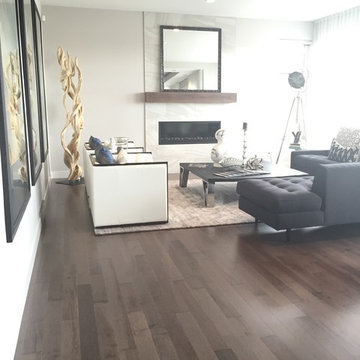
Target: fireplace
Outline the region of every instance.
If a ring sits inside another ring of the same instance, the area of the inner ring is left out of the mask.
[[[221,121],[162,121],[159,124],[159,145],[176,144],[208,144],[217,142],[214,135],[217,130],[221,128]]]

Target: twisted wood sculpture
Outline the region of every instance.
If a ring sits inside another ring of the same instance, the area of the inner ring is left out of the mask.
[[[69,181],[79,181],[82,175],[82,167],[78,164],[79,156],[79,152],[78,150],[81,132],[84,125],[82,103],[80,97],[80,93],[82,82],[82,74],[79,67],[77,57],[73,60],[69,52],[65,53],[62,47],[58,47],[57,54],[58,62],[61,68],[61,75],[60,79],[64,93],[63,98],[63,104],[66,114],[66,118],[65,125],[61,133],[61,143],[64,150],[64,163],[70,170],[68,178]],[[74,131],[70,142],[66,145],[65,135],[67,130],[71,125]],[[68,109],[67,102],[67,98],[71,105],[71,111]],[[75,84],[74,79],[77,74],[77,84]]]
[[[24,121],[19,103],[21,98],[20,73],[20,69],[18,55],[10,51],[9,58],[9,62],[6,67],[5,80],[9,96],[8,104],[10,117],[10,128],[11,130],[9,140],[9,152],[10,164],[13,165],[16,161],[20,160],[20,167],[18,170],[18,175],[21,181],[24,183],[28,180],[27,168],[26,149],[25,144]]]

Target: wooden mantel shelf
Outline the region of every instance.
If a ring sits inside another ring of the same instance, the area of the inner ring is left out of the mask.
[[[145,102],[159,103],[163,102],[164,103],[235,103],[237,100],[237,93],[233,93],[205,92],[169,92],[145,92]]]

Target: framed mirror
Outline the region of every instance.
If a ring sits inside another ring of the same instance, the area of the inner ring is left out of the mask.
[[[188,27],[180,26],[168,26],[160,25],[161,41],[161,82],[160,87],[162,91],[208,92],[221,92],[221,28],[215,28]]]

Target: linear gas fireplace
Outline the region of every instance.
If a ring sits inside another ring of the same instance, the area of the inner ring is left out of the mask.
[[[221,121],[165,121],[163,122],[159,122],[159,145],[174,144],[204,144],[215,143],[217,142],[214,135],[217,130],[221,128]]]

